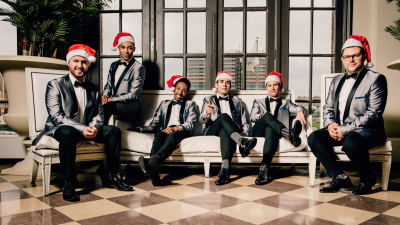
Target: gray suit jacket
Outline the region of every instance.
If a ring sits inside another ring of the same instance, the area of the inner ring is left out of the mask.
[[[243,136],[250,136],[250,128],[251,130],[250,120],[248,114],[245,109],[245,107],[241,99],[235,96],[230,96],[228,97],[232,99],[235,109],[235,114],[232,113],[233,120],[238,126],[242,131]],[[221,111],[218,107],[219,104],[216,103],[214,99],[214,95],[206,97],[205,97],[203,101],[202,112],[199,119],[199,123],[206,124],[208,121],[206,114],[206,108],[208,104],[211,104],[215,106],[213,113],[212,113],[210,118],[213,122],[214,121],[219,117],[218,111]],[[203,134],[207,134],[209,127],[206,126],[203,131]],[[231,111],[233,110],[232,108]]]
[[[282,99],[282,104],[279,108],[277,116],[277,119],[285,125],[285,127],[291,129],[292,121],[299,111],[303,111],[305,116],[307,117],[307,112],[305,108],[296,104],[292,103],[292,102],[289,98],[289,100]],[[256,99],[254,100],[250,118],[251,118],[251,122],[255,123],[260,119],[260,115],[267,113],[266,101],[265,97],[264,99]]]
[[[146,71],[145,67],[133,58],[123,72],[119,80],[115,82],[115,73],[118,67],[118,63],[120,60],[116,61],[111,64],[106,85],[105,86],[103,91],[103,95],[111,96],[112,100],[117,103],[117,108],[120,113],[126,118],[132,120],[138,111],[141,99],[141,93],[145,78]],[[120,104],[117,102],[122,102],[125,104]]]
[[[78,108],[77,100],[73,86],[68,75],[49,81],[47,85],[46,96],[46,105],[48,113],[48,117],[44,129],[33,142],[35,146],[43,135],[53,136],[56,129],[61,126],[72,126],[81,132],[83,138],[83,130],[88,126],[93,126],[97,128],[101,127],[103,124],[103,108],[101,102],[101,98],[98,86],[86,79],[88,86],[86,90],[87,94],[87,101],[84,115],[85,119],[85,124],[81,124],[75,120],[78,114]]]
[[[341,74],[334,77],[331,83],[325,105],[324,104],[323,111],[324,127],[327,128],[329,124],[334,123],[340,124],[340,132],[345,136],[352,132],[356,132],[370,140],[373,145],[378,145],[386,139],[383,117],[382,117],[387,101],[387,82],[384,75],[369,70],[364,68],[360,73],[349,95],[344,113],[343,123],[342,125],[338,119],[340,114],[338,107],[339,95],[338,87],[341,82],[344,82],[344,74]]]
[[[166,128],[168,124],[169,118],[166,118],[171,115],[167,115],[168,107],[172,102],[172,100],[165,100],[160,103],[154,115],[152,120],[149,125],[141,128],[143,133],[155,133]],[[183,122],[185,122],[179,126],[185,131],[189,131],[191,133],[193,133],[195,125],[197,121],[198,117],[198,113],[196,103],[190,100],[186,100],[185,106],[182,105],[181,107],[185,107],[183,113]]]

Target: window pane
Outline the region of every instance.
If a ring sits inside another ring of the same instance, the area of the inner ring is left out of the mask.
[[[311,114],[313,116],[312,119],[312,127],[317,127],[315,128],[320,129],[321,127],[320,125],[322,121],[321,120],[320,112],[321,110],[321,104],[319,103],[312,103],[312,107]]]
[[[295,91],[295,93],[296,99],[303,100],[309,100],[309,58],[307,57],[289,57],[289,80],[288,84],[289,90]]]
[[[290,7],[311,7],[311,1],[309,0],[290,0]]]
[[[266,60],[265,57],[248,57],[246,63],[246,90],[265,90],[265,75],[266,70],[265,65]]]
[[[135,45],[136,49],[134,53],[135,54],[142,54],[142,15],[141,11],[136,13],[123,13],[122,16],[122,31],[125,32],[132,34],[135,40]]]
[[[118,55],[118,50],[116,51],[112,51],[111,48],[113,44],[115,37],[119,32],[119,17],[118,13],[105,13],[101,14],[102,18],[101,23],[102,28],[101,33],[102,37],[101,42],[102,49],[101,54],[104,55]]]
[[[265,7],[266,5],[266,0],[247,0],[247,7]]]
[[[314,7],[333,7],[334,5],[334,0],[314,0]]]
[[[266,45],[265,47],[266,39],[265,41],[266,33],[266,13],[267,12],[264,11],[260,12],[247,12],[247,39],[246,48],[247,53],[265,53]]]
[[[316,53],[333,53],[333,28],[334,30],[333,17],[334,11],[314,11],[313,40],[313,52]]]
[[[107,10],[119,10],[120,8],[119,9],[119,4],[120,0],[113,0],[110,4],[110,2],[107,3],[109,6],[110,7],[105,9]],[[130,1],[132,0],[127,0]]]
[[[243,7],[243,0],[224,0],[224,7]]]
[[[224,12],[224,53],[235,53],[242,52],[243,44],[243,12]]]
[[[165,45],[165,52],[166,54],[171,53],[183,53],[183,13],[165,13]]]
[[[3,16],[0,16],[0,44],[0,55],[17,55],[17,32],[16,27],[12,26],[10,22],[2,21],[1,20],[7,17]],[[4,5],[1,7],[5,7],[8,5]]]
[[[324,74],[329,74],[333,73],[333,58],[329,57],[314,57],[313,60],[313,68],[312,93],[312,100],[320,100],[321,98],[321,75]]]
[[[290,19],[289,42],[289,53],[310,53],[310,11],[290,11]]]
[[[123,10],[136,9],[142,9],[142,0],[123,0],[122,3],[122,8]]]
[[[183,0],[165,0],[165,8],[183,8]]]
[[[104,87],[107,81],[108,77],[108,75],[110,68],[112,62],[119,60],[119,58],[102,58],[101,61],[101,73],[99,73],[103,76],[99,79],[102,81],[102,90],[104,90]]]
[[[187,3],[187,7],[190,8],[205,8],[206,6],[206,0],[188,0]]]
[[[307,111],[308,114],[310,112],[309,107],[309,103],[296,102],[296,104],[304,107]]]
[[[183,75],[183,59],[181,58],[166,58],[164,59],[165,71],[165,82],[169,80],[172,76],[177,75]],[[165,90],[170,90],[170,88],[165,84]]]
[[[224,71],[232,75],[233,77],[232,85],[231,89],[234,90],[241,90],[242,78],[242,66],[243,58],[241,57],[224,57],[223,64],[223,71]]]
[[[190,13],[188,11],[187,16],[187,53],[205,53],[206,51],[206,12]]]
[[[191,84],[191,90],[205,90],[206,74],[206,59],[204,58],[188,58],[187,61],[187,78],[190,80]]]

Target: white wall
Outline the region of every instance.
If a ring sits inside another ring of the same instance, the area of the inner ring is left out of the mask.
[[[383,30],[387,25],[392,25],[394,20],[398,20],[400,17],[400,13],[396,9],[395,1],[389,4],[387,4],[385,0],[354,0],[353,17],[353,34],[365,36],[368,40],[371,48],[371,60],[374,64],[374,66],[371,70],[376,71],[386,76],[388,84],[388,99],[386,108],[384,113],[385,129],[388,137],[400,137],[400,71],[387,69],[387,65],[391,62],[400,58],[400,41],[396,40],[388,33]],[[400,142],[394,142],[393,161],[400,161],[400,146],[396,143]]]

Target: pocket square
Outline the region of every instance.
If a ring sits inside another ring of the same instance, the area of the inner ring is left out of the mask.
[[[281,108],[278,110],[288,110],[288,108]]]
[[[360,99],[368,97],[366,96],[363,96],[359,97],[355,97],[355,99]]]
[[[131,81],[131,79],[124,79],[124,81]]]

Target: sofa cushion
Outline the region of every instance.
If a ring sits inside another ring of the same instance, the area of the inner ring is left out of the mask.
[[[86,153],[94,153],[105,152],[105,145],[102,143],[97,143],[90,141],[82,141],[77,143],[76,148],[77,146],[77,154]],[[35,147],[35,151],[42,150],[43,148],[43,151],[48,150],[56,150],[58,151],[59,146],[59,142],[55,139],[52,137],[45,135],[42,136],[42,137],[36,145]]]
[[[172,153],[175,155],[189,154],[204,153],[220,153],[220,141],[219,137],[215,136],[196,136],[194,137],[186,138],[179,144],[177,149]],[[121,142],[122,149],[141,153],[150,154],[151,149],[154,138],[154,134],[147,134],[123,130],[121,132],[122,144]],[[300,151],[304,149],[307,145],[307,139],[303,131],[300,136],[302,140],[302,144],[297,148],[293,146],[287,138],[281,138],[280,143],[279,152],[283,152]],[[257,145],[252,152],[263,153],[263,147],[265,138],[257,138]],[[239,151],[237,146],[237,152]]]
[[[392,145],[391,141],[385,141],[380,145],[370,150],[369,151],[370,154],[387,154],[391,152],[392,150]],[[334,149],[335,153],[340,153],[344,154],[346,153],[342,151],[342,146],[335,146]]]

